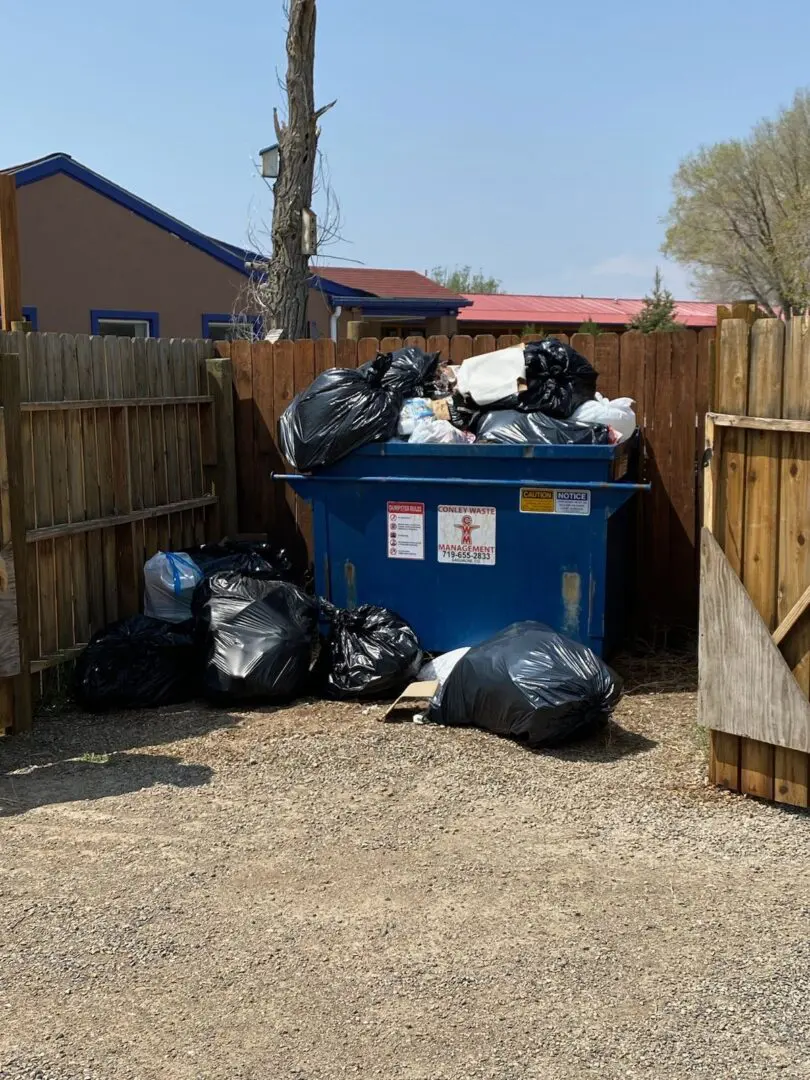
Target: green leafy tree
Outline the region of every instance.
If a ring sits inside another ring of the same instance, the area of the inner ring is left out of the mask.
[[[674,201],[668,215],[666,239],[662,251],[693,270],[701,294],[707,299],[731,301],[741,296],[752,297],[772,316],[778,306],[785,314],[805,312],[810,306],[810,90],[797,93],[791,106],[772,119],[757,124],[746,138],[719,143],[701,150],[683,160],[673,180]]]
[[[596,336],[600,335],[602,331],[598,323],[589,318],[580,325],[577,332],[580,333]]]
[[[670,292],[663,285],[660,269],[656,268],[652,292],[644,298],[643,306],[639,313],[628,325],[628,329],[638,329],[645,333],[668,331],[683,329],[682,325],[677,323],[674,318],[675,302]]]
[[[470,265],[454,268],[453,270],[447,267],[435,267],[427,276],[444,287],[458,294],[494,294],[500,291],[501,281],[493,277],[486,277],[480,270],[474,274]]]

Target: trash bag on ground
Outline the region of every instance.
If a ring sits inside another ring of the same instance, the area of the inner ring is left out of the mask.
[[[415,444],[463,444],[474,442],[476,438],[472,434],[458,429],[448,420],[431,418],[419,420],[415,425],[409,441]]]
[[[329,622],[329,632],[321,650],[318,663],[321,682],[327,695],[339,699],[395,697],[413,680],[420,668],[423,654],[415,631],[399,616],[387,609],[366,604],[354,610],[337,609],[322,600],[321,609],[323,618]]]
[[[539,412],[526,413],[515,410],[503,410],[483,413],[478,423],[476,437],[477,443],[544,444],[562,445],[567,444],[605,445],[610,442],[610,432],[606,426],[554,419]]]
[[[518,408],[524,411],[540,411],[559,419],[568,419],[575,410],[587,400],[593,399],[596,391],[597,373],[587,359],[570,347],[552,337],[526,344],[524,351],[526,366],[527,389],[520,392]]]
[[[387,357],[381,355],[360,369],[331,369],[320,374],[309,387],[294,398],[279,420],[280,443],[284,456],[294,468],[306,471],[334,463],[361,446],[376,441],[389,439],[395,434],[403,392],[382,383],[387,367]]]
[[[417,681],[421,682],[428,681],[437,681],[440,686],[444,684],[455,666],[469,650],[469,647],[463,647],[437,656],[422,666],[418,673]]]
[[[428,398],[411,398],[404,401],[399,413],[397,431],[400,436],[407,437],[412,434],[417,421],[424,419],[430,419],[435,415]]]
[[[235,702],[253,700],[280,701],[293,699],[307,688],[317,635],[318,602],[293,584],[281,581],[266,572],[215,571],[195,591],[193,607],[198,626],[198,635],[204,659],[203,688],[212,697]]]
[[[76,661],[74,677],[76,699],[82,707],[95,711],[166,706],[190,700],[197,692],[198,666],[192,622],[181,623],[165,622],[141,614],[113,623],[96,633]]]
[[[626,397],[609,400],[597,392],[593,400],[585,402],[577,408],[571,417],[571,421],[599,424],[609,427],[616,435],[615,442],[625,441],[633,435],[637,426],[637,418],[633,408],[634,400]]]
[[[457,370],[457,380],[458,390],[480,406],[488,406],[518,393],[518,383],[525,377],[526,365],[523,344],[468,358]]]
[[[456,665],[431,704],[429,719],[448,726],[476,726],[500,735],[526,741],[532,747],[552,747],[580,738],[606,721],[621,696],[623,682],[593,651],[540,623],[528,621],[514,624],[487,641],[470,649]]]
[[[219,570],[236,570],[272,573],[279,580],[293,581],[294,575],[292,563],[286,550],[278,548],[268,542],[226,541],[201,545],[187,552],[200,569],[204,578]]]
[[[158,552],[144,564],[144,613],[150,617],[176,623],[187,621],[191,616],[191,603],[194,590],[202,577],[200,568],[189,554],[182,552]]]

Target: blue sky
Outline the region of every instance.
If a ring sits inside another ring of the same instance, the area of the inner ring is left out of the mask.
[[[755,0],[684,0],[672,6],[631,0],[546,4],[529,0],[320,0],[316,77],[319,103],[338,97],[338,106],[324,118],[321,142],[343,210],[345,243],[324,252],[325,263],[339,256],[368,265],[419,269],[468,263],[500,278],[508,292],[635,296],[646,291],[657,261],[676,295],[689,296],[688,274],[657,256],[673,173],[680,159],[699,145],[745,134],[754,122],[789,102],[796,88],[810,84],[808,0],[787,0],[771,15]],[[280,0],[142,0],[132,3],[0,0],[3,50],[5,96],[13,92],[14,109],[4,109],[0,162],[9,165],[60,149],[201,230],[237,243],[245,242],[248,223],[270,218],[271,198],[251,164],[258,148],[273,140],[272,107],[280,102],[275,69],[284,70],[284,26]]]

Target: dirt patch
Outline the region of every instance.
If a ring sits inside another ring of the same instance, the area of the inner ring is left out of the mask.
[[[633,666],[615,724],[599,737],[564,751],[541,755],[476,731],[377,723],[380,709],[312,702],[273,712],[230,715],[204,707],[101,718],[72,715],[39,723],[32,735],[0,744],[0,1076],[13,1080],[258,1080],[355,1076],[428,1080],[567,1078],[810,1076],[807,997],[809,816],[715,792],[703,784],[705,747],[694,720],[693,669],[678,657],[665,670]]]

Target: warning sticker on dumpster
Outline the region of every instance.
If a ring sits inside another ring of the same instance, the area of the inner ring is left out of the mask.
[[[534,513],[555,514],[579,516],[589,516],[591,512],[591,494],[588,489],[520,488],[520,511],[524,513]]]
[[[387,534],[388,558],[399,559],[421,560],[425,559],[425,507],[423,503],[387,502]]]
[[[472,565],[496,565],[496,509],[492,507],[453,505],[439,505],[438,510],[438,562]]]

